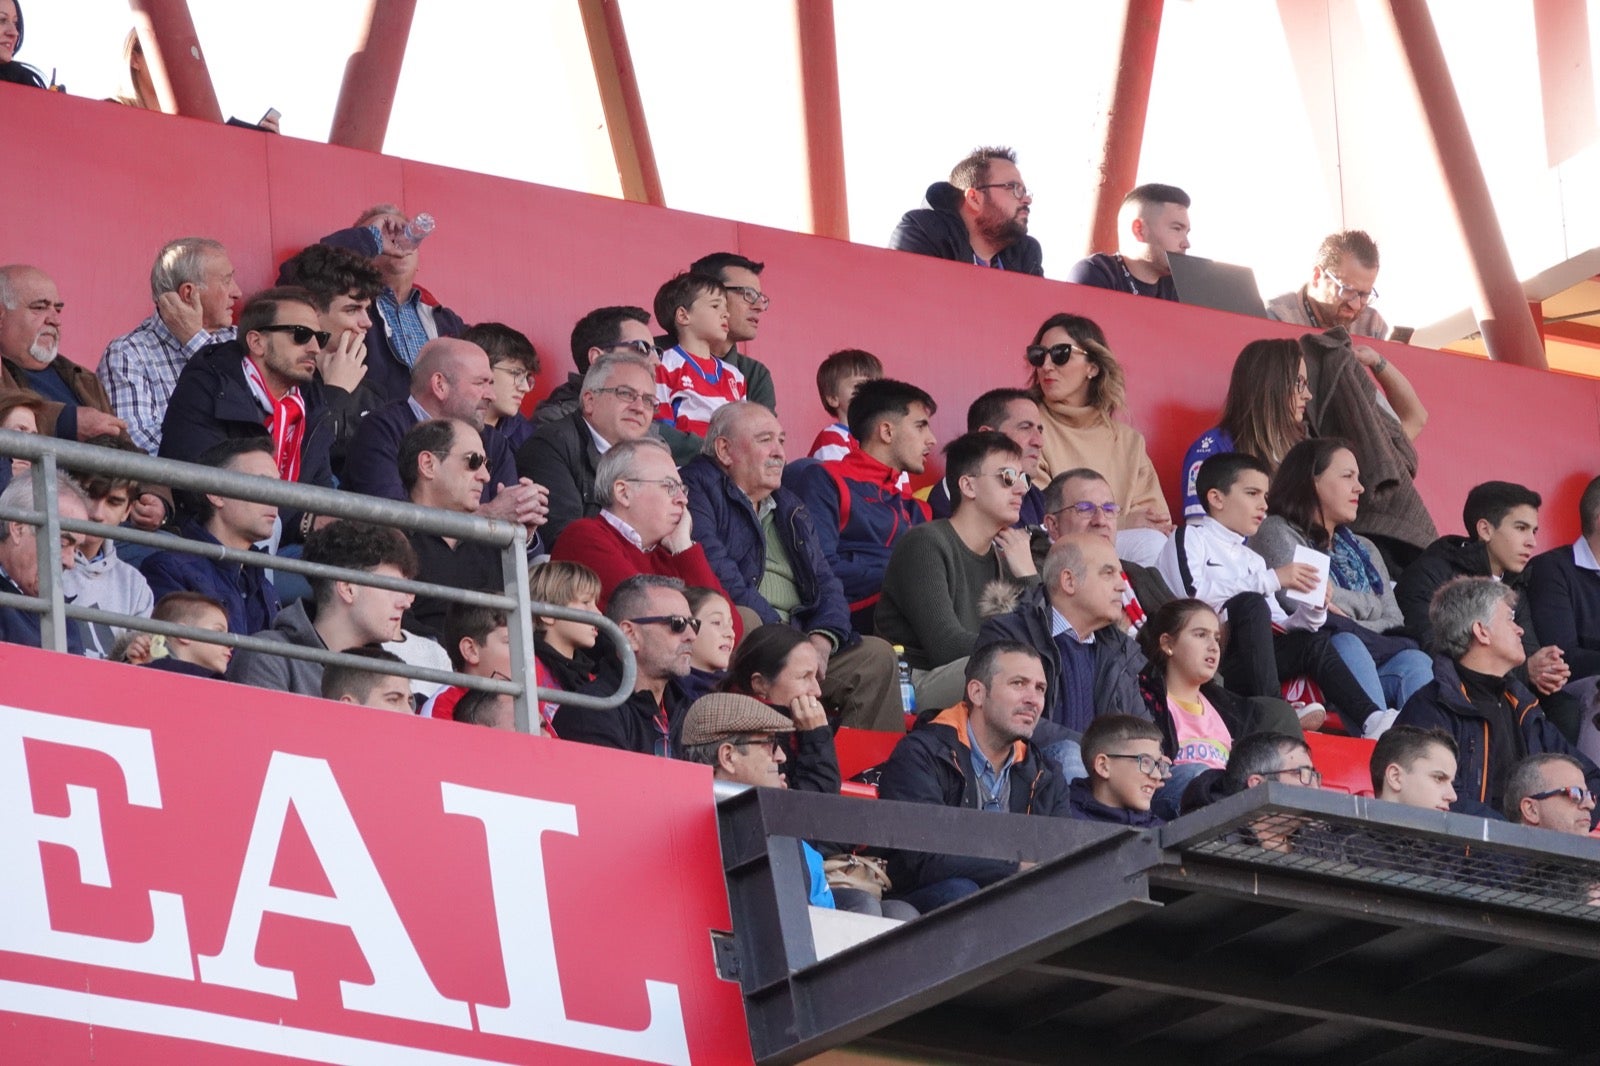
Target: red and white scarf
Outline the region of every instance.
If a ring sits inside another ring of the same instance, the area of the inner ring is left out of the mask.
[[[281,398],[274,398],[254,361],[246,356],[243,360],[243,368],[246,379],[257,398],[269,407],[269,415],[263,420],[272,437],[274,457],[281,477],[284,481],[298,481],[301,461],[301,441],[306,415],[305,403],[297,388],[292,388]]]

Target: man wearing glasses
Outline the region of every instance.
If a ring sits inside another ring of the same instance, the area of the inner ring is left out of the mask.
[[[1267,305],[1268,316],[1273,319],[1318,329],[1340,326],[1353,336],[1387,339],[1390,328],[1374,306],[1378,298],[1376,283],[1380,265],[1378,248],[1370,236],[1362,230],[1350,230],[1328,235],[1320,245],[1310,281],[1298,290],[1275,297]]]
[[[925,207],[906,212],[889,239],[889,248],[1005,271],[1042,276],[1042,251],[1038,240],[1027,235],[1032,199],[1016,165],[1015,150],[997,146],[977,148],[953,168],[948,182],[936,182],[927,189]]]
[[[682,580],[658,574],[638,573],[607,590],[611,596],[605,613],[622,631],[637,662],[634,694],[619,707],[599,711],[560,704],[554,715],[554,732],[562,739],[650,755],[672,756],[671,723],[681,718],[691,703],[677,683],[689,674],[693,648],[701,624],[689,609]],[[612,676],[597,678],[596,691],[613,691],[616,686]],[[606,660],[613,669],[620,668],[616,658]]]
[[[1596,797],[1585,777],[1584,767],[1570,756],[1552,753],[1529,756],[1514,769],[1506,785],[1505,814],[1511,822],[1582,836],[1590,835]]]
[[[1028,483],[1021,469],[1021,450],[1005,435],[992,431],[964,434],[946,447],[947,480],[956,488],[951,517],[916,525],[896,541],[885,571],[881,596],[874,613],[875,632],[890,644],[903,646],[911,671],[919,711],[935,711],[953,705],[961,698],[965,665],[977,642],[986,601],[1014,602],[1021,589],[1040,583],[1027,532],[1015,526]]]
[[[1028,480],[1028,490],[1024,496],[1017,526],[1038,534],[1034,543],[1035,554],[1041,559],[1050,544],[1043,534],[1044,498],[1036,483],[1044,444],[1042,421],[1038,404],[1027,390],[1008,387],[989,390],[972,402],[967,411],[967,432],[997,431],[1012,439],[1021,451],[1021,468]],[[947,518],[951,512],[950,486],[944,478],[933,486],[927,498],[933,518]]]
[[[627,579],[639,573],[675,578],[687,585],[714,589],[726,597],[701,545],[694,541],[686,489],[666,445],[652,437],[616,443],[602,456],[596,471],[595,499],[600,508],[598,515],[572,521],[553,545],[551,558],[583,564],[598,574],[602,585],[598,603],[605,610],[613,593]]]
[[[647,437],[653,424],[655,405],[655,377],[652,362],[627,348],[598,355],[583,377],[576,410],[557,420],[540,422],[529,439],[515,455],[518,474],[548,488],[549,513],[542,533],[552,544],[572,521],[597,515],[601,509],[595,493],[599,460],[616,444]]]
[[[1172,761],[1161,753],[1161,730],[1148,719],[1116,714],[1097,717],[1082,736],[1082,756],[1088,774],[1069,783],[1069,807],[1072,817],[1138,828],[1161,826],[1163,820],[1150,810],[1155,793],[1172,774]]]
[[[1553,754],[1568,756],[1580,766],[1589,791],[1600,789],[1600,769],[1573,747],[1541,710],[1537,698],[1513,673],[1528,657],[1513,613],[1518,591],[1491,577],[1459,577],[1441,586],[1432,598],[1429,614],[1435,652],[1435,679],[1410,697],[1395,723],[1448,732],[1459,746],[1459,761],[1453,787],[1458,796],[1451,809],[1496,819],[1508,805],[1507,786],[1517,764],[1530,755]]]

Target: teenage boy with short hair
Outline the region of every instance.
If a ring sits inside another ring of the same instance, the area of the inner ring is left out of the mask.
[[[136,567],[118,558],[116,544],[108,538],[83,533],[74,567],[61,573],[63,595],[69,603],[133,616],[150,617],[155,602],[148,582]],[[88,520],[117,527],[125,522],[141,492],[138,480],[100,475],[83,475],[76,479],[88,500]],[[107,659],[127,630],[102,623],[79,621],[86,657]],[[91,439],[88,443],[118,448],[117,438],[104,436]]]
[[[1155,793],[1172,772],[1172,761],[1161,752],[1161,731],[1152,721],[1128,715],[1106,715],[1095,718],[1082,737],[1082,756],[1089,776],[1069,782],[1069,810],[1072,817],[1148,829],[1163,823],[1150,809]]]
[[[494,401],[484,415],[485,425],[496,427],[512,454],[516,453],[532,434],[535,427],[521,412],[522,402],[533,386],[541,365],[534,344],[522,333],[497,321],[472,325],[463,334],[461,338],[481,347],[489,356],[493,378]]]
[[[219,680],[223,678],[233,653],[232,646],[207,643],[194,638],[161,637],[167,655],[149,660],[145,665],[153,669]],[[154,606],[151,616],[156,621],[170,622],[221,633],[229,632],[228,614],[222,603],[201,593],[188,591],[176,591],[163,596]]]
[[[665,283],[654,298],[656,320],[675,335],[678,343],[661,353],[657,374],[657,421],[703,438],[712,414],[723,404],[748,398],[744,374],[712,353],[726,344],[729,322],[726,289],[714,276],[683,272]]]
[[[496,608],[453,602],[446,608],[439,640],[449,657],[451,670],[477,677],[510,679],[510,635],[505,611]],[[423,705],[421,714],[451,720],[456,703],[469,691],[461,685],[443,687]]]
[[[880,379],[885,375],[881,361],[872,353],[858,349],[843,349],[832,353],[819,364],[816,374],[817,389],[822,405],[834,422],[818,433],[809,450],[810,457],[822,461],[843,459],[855,446],[846,421],[849,405],[860,385],[866,381]]]
[[[1288,563],[1272,570],[1246,543],[1264,520],[1270,472],[1265,462],[1244,452],[1215,455],[1201,464],[1195,489],[1207,513],[1176,528],[1157,559],[1157,568],[1172,589],[1182,589],[1211,606],[1229,626],[1230,634],[1222,659],[1222,672],[1230,689],[1243,696],[1281,696],[1280,678],[1309,675],[1352,725],[1359,726],[1366,737],[1375,738],[1394,721],[1397,712],[1376,707],[1340,658],[1323,626],[1327,618],[1327,605],[1300,604],[1290,615],[1274,595],[1282,589],[1311,590],[1319,584],[1316,567],[1306,563]]]
[[[1458,745],[1449,733],[1441,729],[1425,729],[1408,725],[1396,725],[1384,733],[1375,746],[1370,761],[1370,770],[1376,799],[1422,808],[1448,811],[1457,798],[1453,783],[1457,774]]]
[[[322,699],[405,714],[415,714],[409,681],[405,677],[387,672],[386,665],[403,664],[403,660],[374,643],[345,649],[345,653],[372,661],[372,667],[328,666],[323,669],[320,694]]]

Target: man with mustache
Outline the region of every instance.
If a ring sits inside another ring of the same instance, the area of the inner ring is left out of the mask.
[[[40,431],[63,439],[85,440],[104,434],[125,435],[126,423],[114,415],[107,393],[93,372],[60,355],[61,316],[65,307],[55,283],[42,269],[15,263],[0,269],[0,386],[28,388],[44,396],[48,402],[40,422]]]
[[[1012,272],[1042,276],[1042,252],[1039,242],[1026,234],[1032,199],[1017,167],[1015,150],[1005,147],[979,147],[954,166],[948,182],[936,182],[927,189],[924,207],[906,213],[889,239],[890,248]]]
[[[774,412],[753,400],[726,404],[713,414],[701,455],[680,469],[688,491],[695,535],[733,604],[744,614],[746,632],[763,623],[786,623],[804,630],[817,650],[823,702],[839,711],[843,726],[902,731],[894,649],[877,637],[856,637],[842,586],[822,551],[812,519],[800,497],[782,486],[785,457],[785,434]]]

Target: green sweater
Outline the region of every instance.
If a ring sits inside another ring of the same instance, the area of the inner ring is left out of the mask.
[[[992,545],[985,554],[975,554],[964,545],[947,518],[915,526],[896,542],[887,567],[874,621],[876,634],[890,643],[905,646],[907,663],[918,669],[933,669],[972,654],[982,620],[979,611],[980,598],[988,585],[998,580],[1025,587],[1039,582],[1037,576],[1021,580],[1010,576]]]

